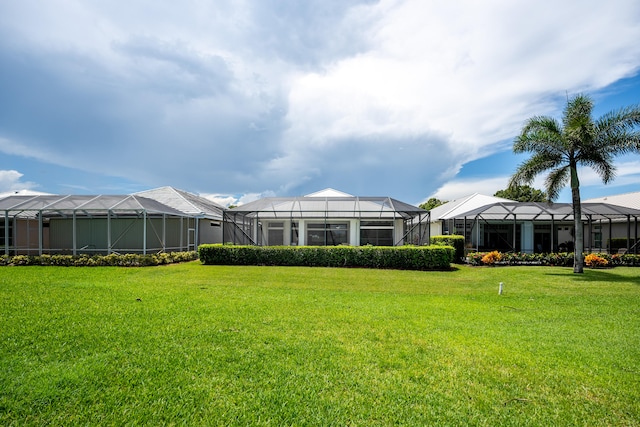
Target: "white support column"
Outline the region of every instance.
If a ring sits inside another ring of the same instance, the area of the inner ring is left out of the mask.
[[[393,237],[392,235],[393,240],[392,240],[394,245],[404,245],[406,240],[402,239],[398,240],[396,236],[403,236],[404,221],[400,218],[397,218],[393,220]]]
[[[358,246],[360,245],[359,236],[360,238],[359,229],[359,221],[356,219],[353,219],[349,220],[349,235],[350,233],[349,241],[349,245],[354,246]]]
[[[291,219],[288,219],[283,221],[283,245],[288,246],[292,245],[291,244]]]
[[[299,236],[298,245],[302,246],[306,245],[306,222],[303,218],[298,221],[299,228],[298,229]]]
[[[254,229],[252,235],[253,240],[256,245],[260,245],[259,240],[258,241],[260,231],[259,230],[259,219],[257,215],[256,218],[254,220]]]
[[[521,225],[521,246],[520,251],[526,253],[534,253],[534,225],[532,221],[524,221]]]

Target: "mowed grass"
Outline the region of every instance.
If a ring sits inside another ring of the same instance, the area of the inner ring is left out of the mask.
[[[460,268],[450,272],[426,272],[349,269],[205,266],[196,263],[146,268],[110,268],[0,267],[0,425],[341,425],[456,425],[625,426],[640,425],[640,269],[586,270],[584,275],[574,275],[571,269],[539,267]],[[504,282],[504,295],[498,295],[498,283]]]

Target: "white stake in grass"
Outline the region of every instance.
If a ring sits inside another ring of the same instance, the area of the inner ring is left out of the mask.
[[[499,295],[502,295],[503,291],[503,282],[500,282],[499,285]]]

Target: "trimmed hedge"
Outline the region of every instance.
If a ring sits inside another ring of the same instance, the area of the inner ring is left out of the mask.
[[[466,260],[468,264],[476,266],[487,265],[539,265],[550,266],[573,267],[573,252],[551,253],[539,253],[535,254],[525,253],[502,253],[500,261],[493,264],[487,264],[482,261],[483,257],[490,252],[475,252],[467,255]],[[628,254],[621,255],[615,254],[598,253],[597,255],[607,261],[607,265],[611,267],[620,266],[640,266],[640,255]]]
[[[444,235],[432,236],[430,239],[430,245],[438,245],[451,246],[455,248],[455,254],[454,263],[463,263],[465,258],[465,252],[464,245],[465,241],[463,235]]]
[[[205,244],[198,247],[199,258],[204,265],[259,265],[282,266],[337,267],[350,267],[417,270],[449,270],[454,256],[454,248],[449,246],[411,246],[389,247],[365,246],[358,247],[346,246],[253,246],[237,245]]]
[[[8,256],[4,255],[0,256],[0,266],[26,266],[30,265],[49,266],[113,266],[132,267],[153,266],[183,262],[196,260],[198,254],[194,251],[188,252],[178,252],[151,254],[147,255],[135,254],[120,254],[98,255],[89,256],[87,255],[51,255],[45,254],[37,256],[25,255]]]

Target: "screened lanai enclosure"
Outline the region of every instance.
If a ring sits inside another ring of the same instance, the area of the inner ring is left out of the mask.
[[[155,200],[137,195],[92,196],[74,195],[38,195],[34,196],[11,196],[0,199],[0,249],[7,255],[69,254],[150,253],[169,251],[196,251],[198,231],[198,218],[166,205]]]
[[[409,243],[419,244],[428,243],[418,240],[412,241],[412,235],[419,236],[421,233],[412,233],[413,229],[429,225],[419,219],[428,215],[427,211],[409,204],[387,197],[359,197],[333,191],[329,197],[322,192],[307,196],[283,198],[268,197],[225,211],[225,242],[269,246],[279,245],[294,246],[325,246],[346,245],[357,246],[364,245],[387,246],[401,245]]]
[[[439,218],[439,228],[446,234],[455,234],[464,235],[467,248],[480,251],[497,250],[504,252],[514,251],[532,253],[574,251],[574,232],[573,209],[571,203],[497,202],[463,212],[458,211],[452,215]],[[583,203],[581,206],[584,231],[584,248],[586,252],[638,253],[638,221],[640,210],[604,203]]]

